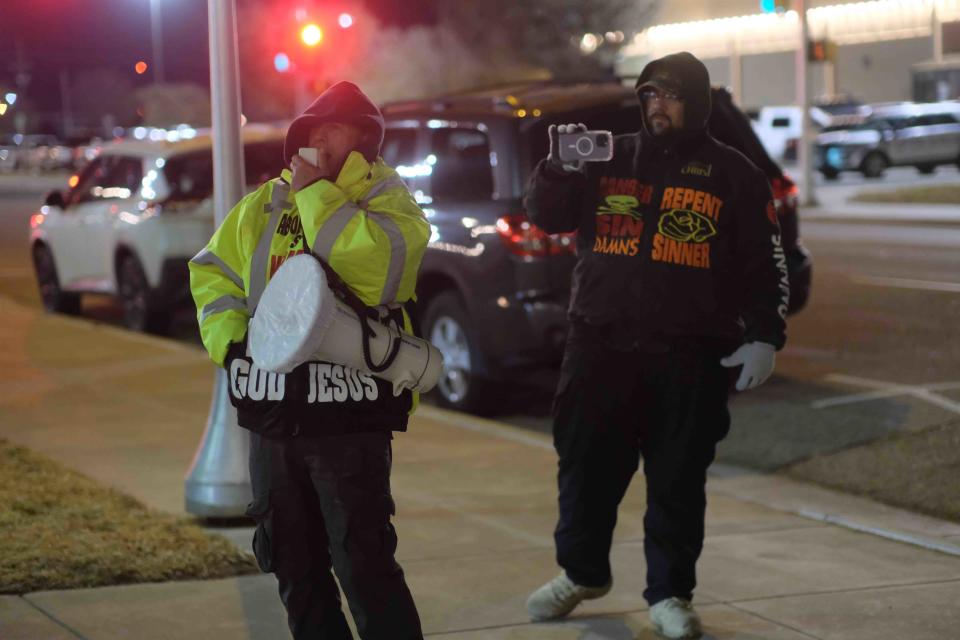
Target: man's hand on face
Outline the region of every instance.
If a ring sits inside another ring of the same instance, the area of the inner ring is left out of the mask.
[[[298,191],[312,184],[318,180],[331,177],[329,169],[327,165],[327,155],[321,152],[318,156],[318,165],[311,164],[298,155],[292,157],[290,163],[292,174],[292,180],[291,185],[294,191]]]

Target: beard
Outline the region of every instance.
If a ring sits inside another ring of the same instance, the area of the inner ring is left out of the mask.
[[[673,122],[666,114],[657,112],[648,117],[648,121],[651,131],[655,135],[661,135],[669,132],[673,130]]]

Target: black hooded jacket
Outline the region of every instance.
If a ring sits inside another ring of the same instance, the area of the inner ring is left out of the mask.
[[[765,176],[744,155],[712,138],[705,130],[710,111],[710,84],[706,67],[690,53],[679,53],[648,63],[637,83],[638,89],[666,74],[675,84],[684,105],[684,129],[666,136],[651,135],[644,117],[641,132],[614,138],[614,159],[604,163],[587,163],[585,173],[564,174],[545,159],[538,164],[529,182],[524,202],[532,222],[549,233],[578,231],[577,254],[569,313],[571,321],[600,326],[629,338],[630,343],[658,342],[665,337],[718,339],[732,348],[743,341],[761,341],[781,348],[785,341],[785,319],[789,295],[786,262],[770,188]]]
[[[322,93],[303,113],[293,120],[286,135],[284,147],[284,158],[289,167],[290,158],[297,154],[300,148],[308,146],[308,140],[311,129],[325,122],[337,122],[355,125],[365,133],[357,149],[369,162],[374,162],[379,154],[385,132],[385,121],[379,109],[354,83],[342,81],[333,85]]]

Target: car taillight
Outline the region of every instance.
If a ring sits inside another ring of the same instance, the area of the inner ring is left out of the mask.
[[[528,220],[524,214],[508,214],[497,219],[496,228],[499,236],[513,254],[524,257],[541,257],[551,255],[572,254],[575,250],[575,233],[568,233],[549,235]]]
[[[785,174],[780,178],[773,179],[771,183],[775,204],[778,210],[778,214],[782,214],[783,209],[786,208],[796,210],[798,202],[799,190],[795,183]]]

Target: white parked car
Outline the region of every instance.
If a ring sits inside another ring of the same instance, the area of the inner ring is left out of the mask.
[[[796,145],[801,133],[801,116],[802,110],[799,106],[787,105],[761,107],[752,118],[751,123],[755,132],[762,142],[769,155],[778,159],[796,159]],[[850,101],[818,104],[810,107],[811,124],[817,130],[842,124],[857,124],[869,115],[870,109],[864,105]]]
[[[770,106],[761,108],[751,123],[755,132],[763,144],[768,154],[777,159],[782,159],[785,155],[788,139],[799,137],[801,126],[801,107],[788,106]]]
[[[817,137],[816,166],[827,179],[835,179],[842,171],[858,171],[868,178],[879,178],[889,166],[915,166],[920,173],[930,174],[940,165],[960,164],[960,101],[948,101],[936,103],[905,103],[873,105],[871,117],[856,126],[827,131]]]
[[[31,217],[31,251],[42,300],[47,311],[79,313],[82,293],[114,294],[122,301],[126,326],[134,330],[163,332],[176,306],[190,301],[187,261],[203,248],[214,231],[212,145],[209,131],[174,141],[129,140],[107,145],[72,181],[67,193],[50,192],[42,209]],[[280,174],[283,167],[283,128],[249,124],[243,128],[246,180],[249,190]]]

